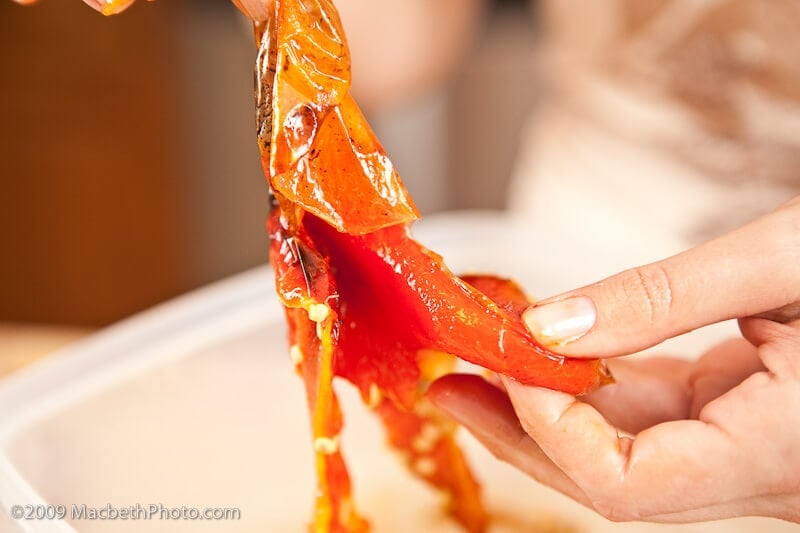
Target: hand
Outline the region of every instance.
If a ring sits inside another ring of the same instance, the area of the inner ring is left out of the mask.
[[[244,15],[253,20],[258,21],[266,20],[269,10],[272,4],[272,0],[231,0]],[[84,0],[85,3],[94,9],[106,15],[116,14],[128,8],[136,0]],[[38,0],[13,0],[18,3],[23,4],[32,4]]]
[[[526,321],[533,334],[552,349],[576,357],[596,355],[611,357],[638,351],[695,328],[730,318],[738,318],[743,337],[718,346],[694,362],[663,358],[608,361],[618,381],[580,400],[566,394],[525,386],[504,378],[505,392],[475,376],[449,376],[433,384],[429,393],[432,400],[470,430],[494,455],[611,519],[668,522],[701,521],[747,515],[764,515],[800,522],[800,324],[797,303],[800,299],[800,198],[730,234],[666,260],[619,274],[599,283],[542,302],[525,312]]]

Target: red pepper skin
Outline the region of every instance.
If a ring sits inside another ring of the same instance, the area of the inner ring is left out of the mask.
[[[286,310],[291,352],[305,385],[311,418],[317,476],[317,499],[311,528],[315,533],[364,532],[370,527],[354,508],[350,480],[337,441],[344,422],[332,383],[337,376],[352,382],[386,427],[388,443],[398,450],[413,474],[448,495],[447,510],[471,533],[481,533],[487,528],[488,516],[480,501],[480,489],[454,439],[455,425],[427,403],[423,393],[433,380],[454,369],[457,357],[525,383],[577,394],[589,392],[610,379],[601,361],[568,359],[548,351],[533,340],[520,319],[529,301],[513,282],[490,276],[457,277],[448,270],[440,257],[411,238],[410,225],[419,215],[397,172],[349,92],[351,78],[349,53],[341,22],[331,0],[273,0],[273,17],[255,27],[260,46],[256,66],[257,132],[263,167],[276,201],[267,223],[271,238],[270,259],[276,275],[276,289]]]
[[[524,294],[511,282],[488,277],[459,278],[450,272],[440,257],[413,240],[405,225],[393,226],[360,237],[339,232],[315,217],[305,217],[304,226],[315,247],[331,266],[340,298],[341,326],[338,345],[337,373],[355,382],[364,379],[362,373],[376,365],[360,363],[363,358],[392,358],[409,364],[393,364],[368,378],[387,386],[399,379],[415,383],[418,376],[406,371],[418,350],[429,349],[453,354],[465,360],[522,382],[578,395],[589,392],[607,381],[608,376],[599,360],[571,359],[552,353],[535,342],[521,321],[521,312],[530,304]],[[486,290],[486,295],[473,285]]]
[[[520,320],[522,302],[528,303],[521,291],[499,291],[497,303],[448,271],[438,255],[423,248],[410,237],[409,226],[419,215],[394,167],[349,92],[351,82],[349,52],[339,16],[330,0],[276,0],[273,20],[263,31],[257,70],[258,127],[263,163],[271,187],[280,200],[287,234],[295,243],[303,241],[329,263],[344,306],[340,320],[354,326],[342,329],[336,350],[357,354],[393,352],[393,359],[413,358],[418,349],[438,349],[523,382],[577,394],[586,393],[609,380],[602,364],[594,360],[573,360],[557,355],[535,343]],[[338,372],[356,380],[359,376],[355,356],[344,357]],[[392,372],[371,376],[388,385],[389,379],[412,381],[414,376]],[[316,284],[315,276],[303,275]]]
[[[268,226],[271,237],[271,262],[276,272],[276,286],[287,311],[290,343],[305,356],[296,369],[303,377],[312,416],[313,438],[338,438],[343,420],[331,382],[338,375],[354,384],[385,425],[388,444],[400,452],[412,473],[448,494],[448,510],[469,532],[485,532],[488,518],[480,502],[480,489],[454,439],[455,426],[432,409],[422,395],[430,382],[454,368],[456,356],[522,382],[578,394],[589,392],[609,379],[600,361],[568,359],[552,354],[534,342],[519,318],[530,303],[521,289],[511,281],[491,276],[456,277],[446,268],[441,257],[413,240],[406,225],[395,225],[363,235],[341,233],[324,221],[282,200],[288,216],[277,206],[270,215]],[[353,509],[349,476],[340,451],[329,454],[317,452],[318,498],[314,531],[365,531],[368,525]],[[327,305],[327,317],[319,324],[311,320],[310,305]],[[415,443],[428,442],[429,448],[421,452]],[[435,442],[424,435],[435,433]]]

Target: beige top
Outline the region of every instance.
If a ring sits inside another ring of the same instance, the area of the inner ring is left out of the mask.
[[[542,69],[551,81],[546,105],[531,126],[516,177],[512,202],[514,209],[537,217],[564,210],[567,201],[578,205],[565,225],[584,232],[589,218],[609,221],[598,228],[603,232],[635,223],[640,228],[628,228],[640,238],[672,240],[674,247],[694,243],[738,225],[800,193],[800,31],[800,2],[793,0],[635,0],[550,0],[543,4],[544,27],[548,30]]]

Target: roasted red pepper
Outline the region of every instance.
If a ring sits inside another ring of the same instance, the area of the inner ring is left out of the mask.
[[[312,425],[319,483],[313,531],[364,531],[368,525],[354,510],[348,475],[337,443],[343,420],[331,384],[336,375],[353,383],[386,426],[389,444],[401,451],[412,472],[449,495],[449,511],[470,531],[484,531],[488,519],[479,500],[479,490],[454,439],[455,426],[426,403],[423,394],[428,383],[453,369],[456,356],[524,382],[577,394],[588,392],[609,379],[600,361],[570,359],[551,353],[533,340],[519,318],[529,300],[513,282],[488,276],[460,278],[450,273],[439,256],[413,240],[408,225],[419,215],[384,151],[350,95],[349,52],[337,12],[329,0],[276,0],[274,17],[259,30],[261,43],[257,69],[258,130],[263,164],[276,200],[268,222],[277,290],[287,310],[292,357],[305,381]]]

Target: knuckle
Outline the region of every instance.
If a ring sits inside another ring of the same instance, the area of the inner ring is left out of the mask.
[[[639,307],[638,312],[650,325],[656,325],[670,315],[673,305],[673,285],[668,271],[660,265],[654,264],[640,267],[624,272],[621,279],[621,290],[626,302],[632,302]]]

